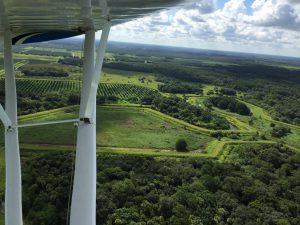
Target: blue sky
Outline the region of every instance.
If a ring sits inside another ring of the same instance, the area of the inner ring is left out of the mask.
[[[111,32],[110,40],[118,41],[165,45],[206,49],[223,50],[292,56],[300,57],[300,0],[199,0],[193,4],[163,12],[158,13],[114,27]]]
[[[247,14],[249,15],[253,14],[252,13],[251,5],[253,4],[253,0],[245,0],[245,5],[247,8]],[[228,2],[228,0],[227,1],[225,0],[219,0],[215,3],[217,3],[217,8],[219,9],[223,9],[226,2]]]

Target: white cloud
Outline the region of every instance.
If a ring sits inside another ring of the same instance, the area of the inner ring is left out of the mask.
[[[263,26],[280,27],[286,29],[300,29],[300,19],[299,15],[300,11],[293,5],[287,0],[264,0],[266,1],[259,0],[255,0],[252,6],[253,11],[253,15],[246,18],[246,22],[247,21],[256,25]]]
[[[203,0],[198,2],[197,3],[191,4],[185,7],[186,10],[197,10],[199,13],[204,14],[210,13],[216,10],[217,0]]]
[[[216,0],[203,0],[198,3],[170,12],[163,12],[140,19],[118,26],[113,29],[112,35],[114,40],[136,41],[149,43],[175,45],[190,47],[208,48],[212,48],[241,51],[250,51],[259,52],[263,49],[268,52],[260,52],[263,53],[273,53],[278,51],[282,54],[299,55],[300,49],[300,4],[294,4],[300,2],[293,0],[254,0],[252,7],[253,14],[248,15],[245,0],[230,0],[224,4],[223,9],[216,9]]]

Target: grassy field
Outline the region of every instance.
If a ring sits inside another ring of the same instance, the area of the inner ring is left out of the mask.
[[[253,115],[251,116],[244,116],[224,110],[219,109],[215,107],[213,109],[215,114],[219,115],[219,116],[223,117],[233,125],[239,130],[245,132],[250,132],[265,136],[268,140],[278,142],[283,142],[289,146],[293,148],[300,149],[300,127],[292,124],[286,123],[272,119],[268,112],[262,108],[258,106],[242,100],[238,99],[240,101],[246,104],[250,109]],[[269,124],[273,123],[277,126],[283,126],[291,128],[291,133],[284,137],[280,139],[272,137],[270,133],[271,133],[272,128]],[[191,104],[203,106],[203,101],[210,96],[206,96],[207,91],[215,89],[211,84],[210,86],[204,86],[204,90],[205,96],[192,96],[188,98]],[[210,152],[210,146],[208,150]],[[249,136],[248,138],[253,138]]]
[[[260,107],[244,101],[241,102],[244,102],[250,108],[252,112],[255,119],[253,122],[252,127],[254,127],[259,133],[263,134],[269,139],[278,141],[281,140],[285,142],[288,145],[295,148],[300,149],[300,128],[299,126],[279,121],[273,120],[266,110],[265,110]],[[271,137],[270,133],[272,129],[270,126],[271,122],[277,126],[281,126],[288,127],[291,129],[291,133],[284,137],[280,139],[275,138]]]
[[[207,154],[193,151],[191,152],[185,152],[183,153],[171,150],[146,149],[136,148],[128,148],[106,147],[97,147],[97,154],[114,154],[137,155],[142,155],[158,157],[170,157],[174,158],[193,157],[210,157]],[[47,152],[58,151],[75,151],[75,150],[74,146],[57,145],[29,144],[21,144],[21,151],[22,155],[27,154],[42,152],[49,151]]]
[[[203,95],[205,96],[209,96],[208,93],[210,91],[214,91],[215,87],[216,86],[210,85],[204,85],[203,88]]]
[[[39,56],[30,54],[26,55],[26,54],[15,53],[14,56],[15,61],[18,60],[37,60],[47,62],[57,62],[57,60],[61,57],[56,56],[52,56],[40,55]]]
[[[105,68],[101,76],[101,82],[106,83],[115,83],[132,84],[146,87],[154,89],[157,89],[159,84],[162,84],[158,82],[157,82],[155,76],[151,74],[147,74],[138,72],[124,71],[112,69]]]
[[[214,111],[216,114],[225,118],[232,124],[237,128],[240,130],[243,130],[251,132],[255,132],[256,130],[255,128],[249,125],[248,120],[249,122],[249,118],[248,116],[244,116],[229,112],[215,108],[214,107]]]
[[[214,113],[224,118],[233,125],[239,130],[244,131],[255,132],[256,130],[248,124],[249,118],[249,116],[244,116],[234,113],[233,113],[213,107]],[[202,107],[204,106],[204,100],[208,97],[206,96],[191,96],[193,97],[188,97],[188,99],[189,103]],[[213,90],[213,86],[209,86],[209,90]]]
[[[293,147],[295,147],[299,149],[300,149],[300,130],[298,129],[291,129],[291,133],[285,137],[282,138],[283,140],[284,141],[289,145]]]
[[[174,149],[176,141],[180,138],[186,139],[190,149],[205,149],[208,142],[212,140],[209,136],[201,135],[178,126],[160,117],[154,116],[145,112],[141,109],[130,107],[125,108],[97,107],[97,146],[116,147],[139,148],[164,149]],[[75,141],[74,134],[76,137],[76,129],[73,124],[58,124],[53,125],[25,128],[19,129],[20,142],[30,144],[43,144],[66,145],[74,145]],[[44,121],[76,118],[77,112],[73,106],[73,110],[64,110],[64,109],[41,113],[20,117],[20,123],[40,122]]]
[[[289,127],[293,129],[299,129],[300,131],[300,126],[295,125],[288,123],[283,122],[272,119],[272,118],[267,111],[262,108],[258,106],[242,100],[238,99],[240,101],[246,104],[251,110],[251,113],[252,111],[254,117],[265,120],[272,123],[276,123],[276,124]]]
[[[165,150],[169,150],[174,149],[175,142],[180,138],[186,139],[191,150],[195,150],[206,151],[209,155],[213,151],[214,145],[211,141],[215,139],[210,137],[211,130],[206,129],[194,126],[185,122],[171,117],[151,109],[130,105],[107,105],[98,107],[97,122],[97,143],[98,147],[116,147],[118,151],[122,148],[134,151],[141,149],[148,150],[158,149]],[[45,127],[24,128],[20,129],[20,143],[30,144],[75,145],[76,129],[73,124],[58,124]],[[288,145],[297,149],[300,149],[298,138],[300,135],[299,130],[292,130],[292,133],[281,139],[272,138],[270,135],[271,128],[268,121],[261,118],[255,118],[251,125],[247,122],[251,117],[242,116],[222,110],[215,109],[215,113],[225,118],[238,128],[238,132],[246,136],[240,138],[241,141],[247,141],[257,132],[266,136],[269,141],[276,142],[282,140]],[[73,106],[66,109],[58,109],[20,117],[20,123],[40,122],[44,121],[77,118],[77,111]],[[238,141],[228,138],[223,138],[222,141]]]
[[[142,110],[130,109],[115,109],[102,108],[98,110],[97,121],[97,145],[108,147],[129,148],[133,151],[134,148],[151,149],[170,149],[174,148],[174,144],[178,138],[182,137],[186,139],[191,149],[206,149],[208,153],[213,149],[214,143],[208,143],[214,139],[209,137],[212,131],[204,128],[197,127],[155,111],[146,109]],[[269,141],[282,141],[291,146],[296,148],[300,148],[300,127],[278,121],[273,120],[267,111],[258,106],[239,100],[247,104],[253,113],[252,117],[243,116],[214,108],[214,113],[228,120],[243,136],[239,138],[243,141],[250,139],[257,133],[260,135],[265,135]],[[44,143],[63,144],[73,145],[76,132],[76,128],[71,124],[53,125],[46,127],[40,127],[20,129],[20,139],[22,143],[31,143],[40,144]],[[124,71],[105,68],[101,77],[101,82],[106,83],[116,83],[131,84],[157,89],[159,84],[156,80],[156,74],[143,73],[131,71]],[[76,118],[76,112],[67,112],[58,111],[55,114],[53,110],[50,115],[40,114],[30,115],[26,117],[22,117],[20,122],[26,122],[63,119],[72,117]],[[28,54],[23,54],[15,53],[16,63],[16,70],[23,65],[27,63],[31,63],[36,60],[43,62],[56,63],[59,57],[43,55],[39,56]],[[272,138],[270,135],[271,128],[269,123],[274,123],[279,126],[286,126],[291,128],[292,133],[281,139]],[[195,64],[199,63],[208,65],[217,64],[228,65],[232,63],[220,61],[217,59],[185,59],[176,57],[171,60]],[[208,92],[213,90],[218,87],[212,85],[203,85],[203,96],[189,96],[190,103],[203,106],[203,101],[210,96]],[[136,55],[115,55],[115,53],[108,53],[105,60],[115,60],[120,57],[121,61],[125,56],[134,59]],[[67,53],[66,49],[55,49],[36,47],[33,48],[29,47],[25,50],[34,50]],[[150,57],[153,62],[159,62],[160,57]],[[75,51],[76,55],[80,55],[81,51]],[[228,142],[228,137],[223,139]],[[4,72],[0,69],[0,75]],[[77,72],[71,75],[77,76]],[[37,132],[31,132],[33,128]],[[64,67],[69,71],[71,68]],[[222,131],[226,133],[231,131]]]
[[[216,140],[210,137],[211,130],[209,130],[191,125],[185,122],[171,117],[151,109],[134,106],[122,105],[105,105],[97,108],[97,146],[106,151],[111,150],[118,151],[129,150],[133,151],[148,150],[152,151],[158,149],[165,151],[173,150],[177,139],[182,138],[186,139],[191,150],[200,150],[197,152],[205,152],[211,156],[216,156],[215,152],[219,152],[224,147],[224,143],[230,144],[235,143],[248,143],[255,131],[264,132],[269,132],[269,130],[264,130],[257,125],[259,121],[262,127],[268,126],[262,120],[258,120],[251,126],[243,122],[232,116],[234,125],[238,126],[242,129],[240,133],[246,135],[238,140],[233,140],[229,138],[224,138],[216,144]],[[41,144],[64,145],[75,145],[76,129],[73,124],[61,124],[57,125],[53,125],[30,128],[24,128],[20,129],[20,142],[27,144]],[[77,112],[76,107],[67,107],[69,108],[54,110],[20,117],[20,123],[29,123],[33,121],[38,122],[50,120],[54,120],[76,118]],[[288,145],[300,149],[298,142],[296,141],[300,134],[293,132],[283,139]],[[276,143],[281,140],[269,137],[268,140],[261,140],[263,143],[268,142]],[[224,116],[230,117],[226,112]]]

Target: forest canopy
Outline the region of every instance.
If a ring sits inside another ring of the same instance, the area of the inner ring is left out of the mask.
[[[205,104],[207,106],[213,106],[217,107],[221,109],[229,110],[231,112],[237,113],[241,115],[245,115],[247,116],[251,115],[251,111],[247,106],[246,104],[239,101],[234,98],[225,96],[219,96],[215,97],[208,97],[210,98],[206,99]]]
[[[21,68],[21,72],[26,76],[32,76],[49,77],[68,77],[69,75],[67,71],[63,69],[58,67],[45,64],[36,64],[34,65],[26,65]]]
[[[174,82],[174,81],[172,82],[167,82],[164,84],[158,86],[158,89],[162,92],[164,92],[176,94],[202,94],[203,90],[201,89],[200,88],[198,84],[198,88],[196,85],[187,84],[179,82]]]
[[[227,149],[227,156],[223,162],[204,158],[187,158],[177,159],[167,158],[157,159],[153,157],[105,154],[98,155],[97,218],[97,225],[112,225],[116,224],[125,225],[132,224],[173,225],[189,225],[193,224],[218,225],[222,224],[235,225],[287,224],[294,225],[300,224],[300,188],[300,167],[300,155],[293,152],[286,148],[274,145],[252,145],[234,146]],[[23,161],[24,215],[26,223],[34,225],[57,225],[66,224],[68,195],[72,160],[72,153],[51,152],[28,157]]]

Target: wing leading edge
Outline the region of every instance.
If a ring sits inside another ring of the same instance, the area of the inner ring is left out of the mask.
[[[76,0],[0,0],[0,35],[7,29],[12,30],[13,44],[29,43],[52,40],[70,37],[79,35],[90,29],[101,30],[108,19],[114,25],[124,23],[134,19],[139,18],[154,12],[181,5],[192,1],[190,0],[102,0]]]

